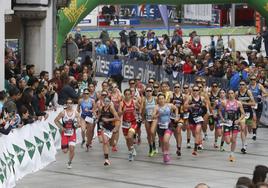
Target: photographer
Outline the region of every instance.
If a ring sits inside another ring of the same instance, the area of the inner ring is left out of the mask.
[[[254,39],[253,37],[252,43],[248,46],[248,49],[253,50],[255,49],[255,51],[256,49],[259,54],[260,52],[262,42],[262,38],[261,33],[257,33],[257,35]]]

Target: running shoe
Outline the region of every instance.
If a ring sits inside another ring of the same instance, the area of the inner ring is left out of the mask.
[[[208,135],[205,134],[203,138],[203,141],[208,141]]]
[[[191,144],[189,143],[187,143],[187,149],[191,149]]]
[[[219,148],[217,144],[218,143],[214,143],[214,148],[217,149]]]
[[[84,139],[81,143],[81,148],[83,148],[84,143],[85,145],[85,141]]]
[[[253,135],[252,139],[253,139],[255,142],[257,138],[256,135]]]
[[[193,156],[197,156],[197,151],[193,151],[192,154]]]
[[[155,153],[154,153],[153,149],[152,151],[150,151],[148,156],[151,157],[153,157]]]
[[[117,152],[118,150],[117,146],[113,146],[112,148],[112,152]]]
[[[135,160],[134,159],[133,153],[134,152],[130,151],[128,156],[128,160],[131,161]]]
[[[204,149],[201,143],[198,147],[198,150],[203,150]]]
[[[235,162],[235,157],[231,155],[229,157],[229,161],[231,162]]]
[[[137,149],[133,148],[132,153],[133,156],[136,156],[137,154],[136,150]]]
[[[89,150],[89,146],[90,145],[86,144],[86,152],[90,151]]]
[[[169,163],[171,159],[170,158],[169,154],[164,154],[163,157],[163,162],[165,163]]]
[[[72,169],[72,168],[71,164],[73,163],[69,162],[67,164],[67,169]]]
[[[158,149],[157,148],[153,149],[154,156],[156,154],[158,154]]]
[[[179,150],[177,150],[176,153],[179,158],[181,155],[181,151]]]
[[[108,166],[112,164],[110,162],[107,158],[104,163],[104,166]]]
[[[246,148],[242,148],[241,150],[242,154],[246,154],[247,153]]]
[[[222,152],[226,151],[225,150],[223,146],[220,146],[220,151]]]

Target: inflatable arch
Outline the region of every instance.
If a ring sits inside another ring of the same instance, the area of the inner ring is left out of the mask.
[[[248,3],[252,7],[256,9],[262,16],[268,19],[268,0],[71,0],[70,6],[63,9],[59,11],[58,16],[58,26],[56,50],[56,59],[58,63],[62,63],[62,60],[60,51],[63,44],[66,36],[71,30],[73,28],[85,17],[93,10],[96,6],[106,4],[146,4],[144,3],[153,4],[168,4],[172,5],[181,4],[209,4],[244,3]]]

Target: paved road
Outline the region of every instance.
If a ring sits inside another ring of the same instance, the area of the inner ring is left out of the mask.
[[[109,167],[103,167],[103,159],[102,146],[95,139],[92,150],[86,153],[79,145],[76,150],[76,155],[73,164],[73,169],[70,170],[66,169],[67,156],[59,151],[57,155],[57,160],[42,170],[36,173],[28,175],[21,180],[17,182],[17,188],[32,188],[36,187],[41,188],[75,188],[86,188],[91,187],[95,188],[114,187],[118,188],[121,187],[157,187],[161,188],[168,187],[192,188],[198,183],[205,182],[213,188],[230,188],[234,186],[237,179],[241,176],[252,177],[252,173],[255,165],[262,164],[268,165],[268,136],[268,128],[262,128],[258,130],[258,140],[255,142],[248,138],[248,155],[243,155],[239,153],[241,145],[240,138],[238,141],[238,146],[236,155],[237,161],[233,163],[228,162],[228,152],[221,152],[216,150],[212,147],[213,139],[213,134],[209,132],[209,141],[205,143],[205,150],[201,152],[198,157],[193,157],[190,150],[185,148],[185,134],[183,134],[183,141],[182,156],[179,160],[175,154],[175,141],[173,137],[171,141],[172,160],[170,165],[163,165],[161,154],[151,158],[147,156],[148,148],[146,141],[146,135],[144,129],[142,131],[142,144],[137,147],[138,155],[132,163],[127,160],[127,149],[123,137],[120,138],[119,147],[119,152],[111,154],[112,165]]]

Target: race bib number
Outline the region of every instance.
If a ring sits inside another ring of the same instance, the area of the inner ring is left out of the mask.
[[[131,127],[131,122],[127,122],[123,121],[122,126],[122,128],[126,128],[127,129]]]
[[[113,132],[107,129],[103,129],[103,134],[106,135],[110,140],[111,136],[112,138]]]
[[[87,116],[85,119],[86,122],[92,124],[94,123],[94,119],[90,117]]]
[[[203,117],[202,116],[198,116],[198,117],[193,118],[195,123],[199,123],[204,121]]]
[[[175,113],[171,113],[170,119],[171,119],[175,120],[176,118],[176,114]]]
[[[245,114],[245,119],[249,119],[250,118],[250,114],[251,113],[247,112]]]
[[[231,127],[233,123],[231,120],[225,120],[227,121],[223,121],[219,124],[224,127],[224,126],[229,127]]]
[[[64,136],[72,136],[74,133],[74,129],[65,129],[64,134]]]
[[[189,117],[189,113],[184,113],[183,117],[184,119],[188,119]]]
[[[169,122],[165,123],[159,123],[159,128],[162,129],[168,129],[169,123]]]

